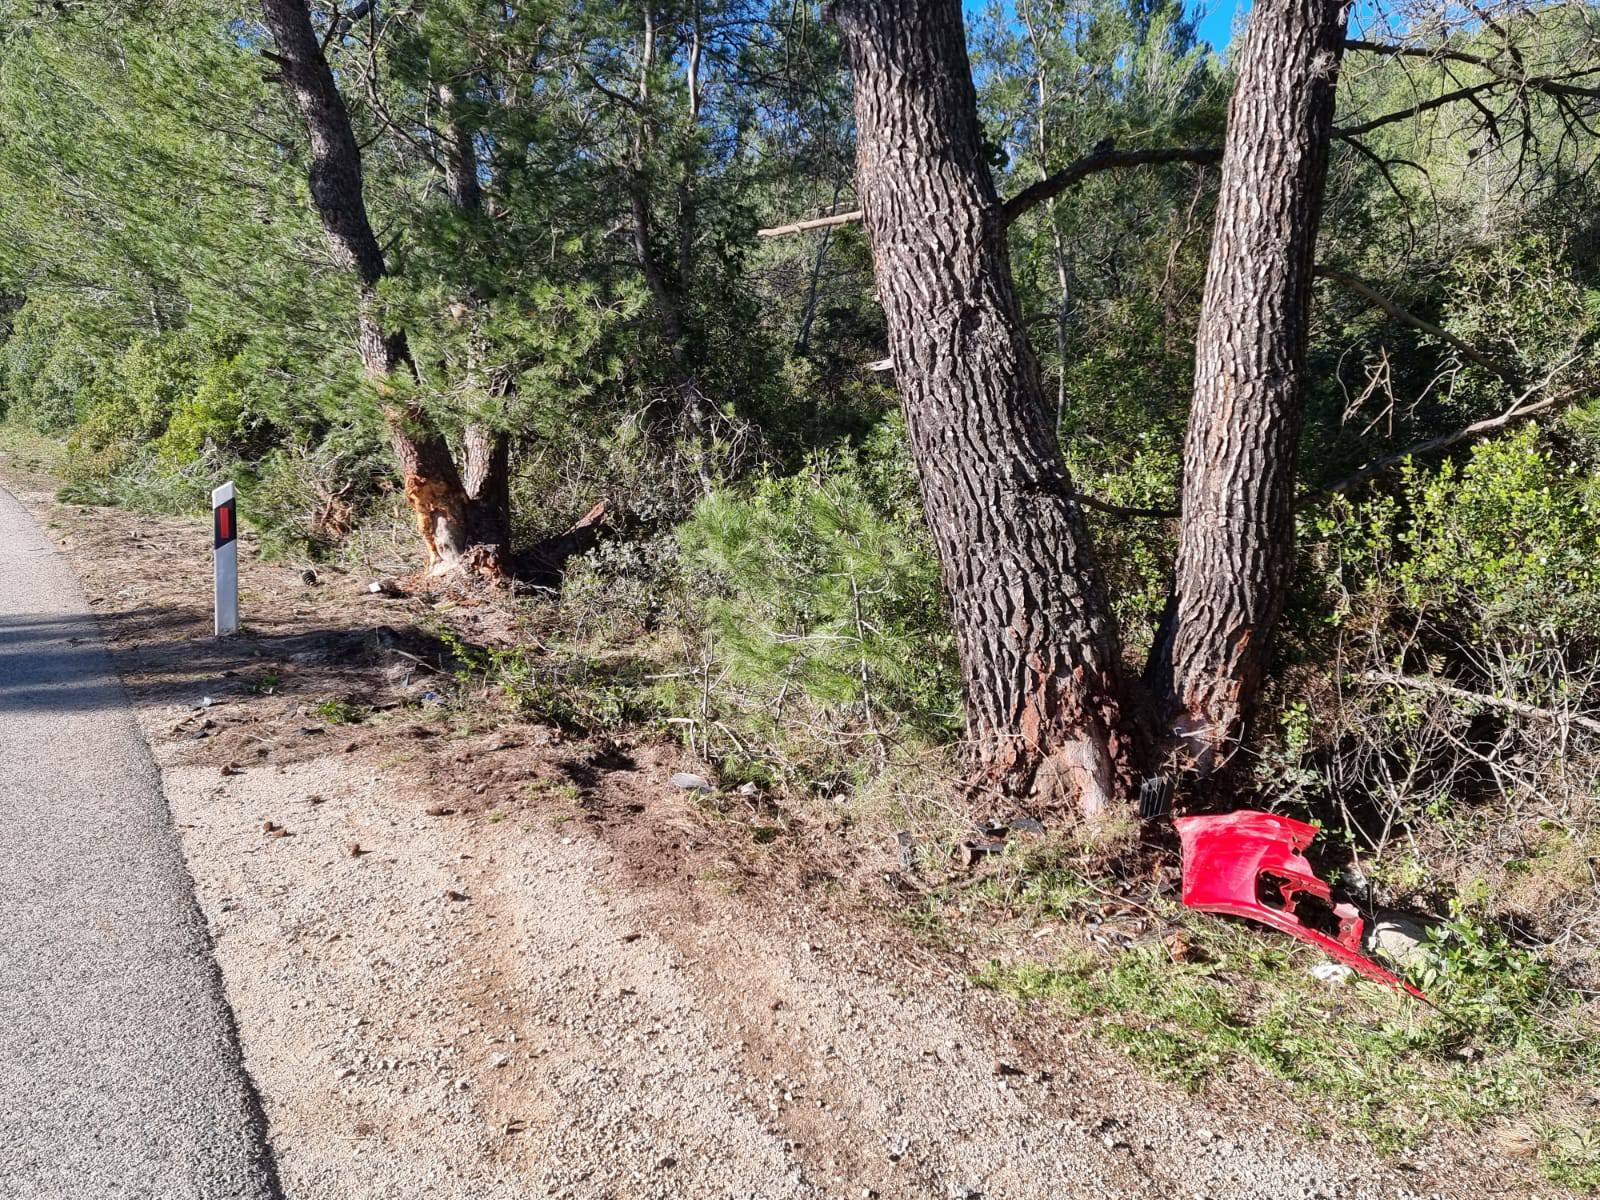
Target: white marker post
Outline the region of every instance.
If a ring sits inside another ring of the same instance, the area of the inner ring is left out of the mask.
[[[232,634],[239,629],[236,504],[234,483],[230,481],[213,491],[215,630],[217,636]]]

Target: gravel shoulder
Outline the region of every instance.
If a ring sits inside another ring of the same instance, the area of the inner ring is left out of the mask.
[[[920,945],[889,917],[858,905],[824,905],[782,872],[745,870],[694,798],[666,782],[685,762],[673,745],[572,742],[544,726],[450,727],[389,698],[426,695],[428,672],[417,630],[441,615],[363,595],[360,580],[328,574],[310,586],[297,569],[260,563],[244,544],[246,636],[221,644],[208,637],[204,528],[57,505],[38,489],[28,499],[79,564],[153,748],[269,1123],[286,1195],[295,1200],[556,1197],[865,1197],[1042,1200],[1072,1197],[1383,1198],[1545,1194],[1465,1148],[1407,1162],[1379,1159],[1361,1144],[1301,1137],[1303,1114],[1266,1078],[1224,1095],[1195,1096],[1148,1080],[1081,1030],[1021,1019],[1007,1002],[970,986],[965,967]],[[357,724],[328,719],[326,696],[357,697],[377,711]],[[492,613],[452,611],[449,620],[492,622]]]

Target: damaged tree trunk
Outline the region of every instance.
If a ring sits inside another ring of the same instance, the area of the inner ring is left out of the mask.
[[[971,744],[986,778],[1008,794],[1072,806],[1092,817],[1129,798],[1141,773],[1141,745],[1124,693],[1117,632],[1077,499],[1043,402],[1037,364],[1024,329],[1009,265],[1004,218],[982,147],[959,0],[846,0],[833,10],[847,43],[855,81],[858,181],[912,449],[958,637]]]
[[[1316,243],[1332,132],[1336,82],[1348,16],[1345,0],[1259,0],[1251,16],[1230,106],[1215,227],[1197,343],[1193,401],[1185,445],[1181,529],[1172,609],[1153,650],[1148,677],[1164,704],[1181,767],[1206,778],[1221,769],[1237,748],[1266,670],[1273,627],[1281,613],[1293,565],[1294,486],[1304,409],[1304,370]]]
[[[367,374],[384,394],[392,394],[395,373],[412,368],[405,332],[384,329],[377,289],[386,272],[385,257],[372,229],[363,196],[361,156],[348,111],[315,30],[305,0],[262,0],[263,19],[278,48],[271,58],[306,122],[311,152],[309,179],[311,196],[337,264],[355,274],[359,295],[357,347]],[[393,400],[386,411],[391,443],[403,475],[404,493],[426,547],[430,574],[441,575],[460,570],[493,570],[472,534],[473,498],[468,495],[445,439],[418,405]]]

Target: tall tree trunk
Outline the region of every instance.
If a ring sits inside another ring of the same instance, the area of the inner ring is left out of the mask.
[[[1149,676],[1164,700],[1184,766],[1205,777],[1219,770],[1237,748],[1262,681],[1293,565],[1293,497],[1304,408],[1304,372],[1314,259],[1332,131],[1336,82],[1349,12],[1344,0],[1258,0],[1247,32],[1230,107],[1215,226],[1197,343],[1193,402],[1185,445],[1181,533],[1171,614],[1153,652]]]
[[[638,124],[634,140],[630,202],[635,249],[670,357],[679,404],[677,414],[696,437],[706,438],[714,408],[702,389],[692,350],[684,300],[692,268],[696,213],[691,164],[686,164],[677,186],[680,207],[675,278],[656,248],[650,178],[650,157],[654,144],[650,83],[656,63],[657,35],[654,0],[646,0],[642,7],[642,35],[637,93]],[[690,135],[694,133],[700,113],[699,68],[701,48],[698,10],[696,6],[687,81]],[[702,464],[702,480],[711,484]]]
[[[363,198],[361,156],[348,111],[316,33],[305,0],[262,0],[263,19],[278,48],[271,56],[305,120],[311,148],[309,179],[311,196],[337,264],[355,274],[359,295],[357,347],[369,377],[384,391],[395,372],[412,367],[405,332],[384,329],[376,288],[386,272],[384,255],[371,226]],[[426,547],[431,574],[442,574],[473,564],[467,495],[447,444],[424,413],[416,405],[395,403],[386,411],[391,443],[403,474],[404,490]]]
[[[510,466],[510,440],[507,434],[475,421],[467,423],[463,431],[465,523],[473,568],[480,573],[500,580],[511,575]],[[478,178],[479,162],[472,130],[466,126],[457,113],[457,97],[452,87],[442,83],[436,90],[442,111],[446,191],[455,210],[467,220],[480,216],[483,208],[483,192]],[[477,357],[476,329],[472,330],[473,345],[469,352],[469,383],[476,391],[485,392],[488,386]],[[484,297],[477,293],[466,307],[475,321]],[[508,391],[513,385],[507,380],[500,386]]]
[[[847,42],[855,83],[858,179],[909,437],[953,615],[962,663],[969,733],[979,764],[1008,793],[1072,804],[1090,816],[1129,796],[1140,772],[1140,745],[1125,701],[1117,633],[1079,505],[1044,406],[1036,359],[1026,337],[1008,259],[1004,219],[983,152],[959,0],[846,0],[833,10]]]

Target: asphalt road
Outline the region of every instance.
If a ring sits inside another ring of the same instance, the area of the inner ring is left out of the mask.
[[[236,1032],[159,779],[73,573],[14,497],[0,487],[0,1196],[8,1200],[274,1200],[279,1195],[259,1104],[244,1069]]]

